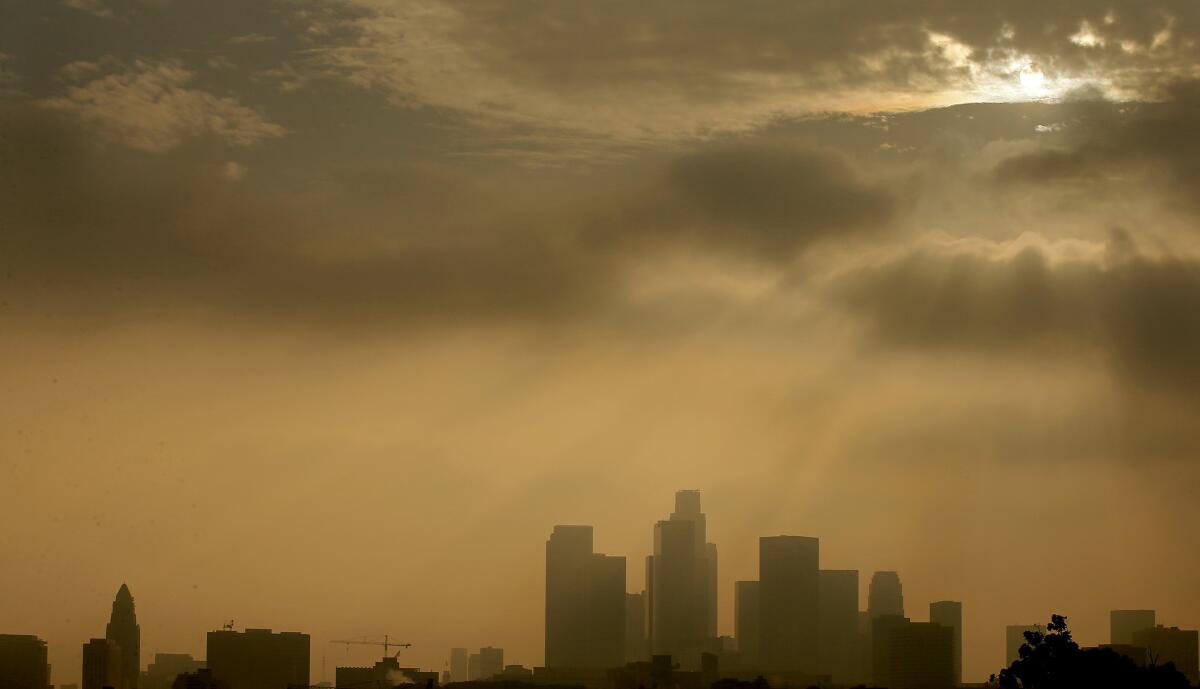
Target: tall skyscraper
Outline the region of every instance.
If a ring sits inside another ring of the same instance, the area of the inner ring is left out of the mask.
[[[1110,615],[1110,644],[1133,644],[1134,633],[1146,629],[1154,628],[1156,624],[1156,614],[1154,610],[1111,610]]]
[[[654,551],[647,561],[647,572],[650,619],[649,631],[652,653],[660,655],[671,655],[687,667],[698,668],[700,655],[716,637],[717,552],[715,544],[706,543],[706,515],[701,511],[699,490],[677,491],[675,510],[668,519],[657,523],[654,530]]]
[[[463,682],[468,681],[468,665],[469,653],[467,648],[452,648],[450,652],[450,678],[452,682]]]
[[[962,627],[962,603],[957,601],[938,601],[930,604],[929,620],[933,623],[952,628],[954,632],[954,676],[955,684],[962,684],[962,650],[963,646]]]
[[[904,613],[902,586],[898,574],[894,571],[878,571],[873,574],[869,588],[868,611],[873,619],[886,615],[898,616],[903,617]]]
[[[859,582],[857,570],[819,570],[819,653],[820,663],[817,669],[822,674],[829,674],[835,683],[850,685],[855,679],[858,627]]]
[[[1010,666],[1015,660],[1019,659],[1019,649],[1025,642],[1024,634],[1027,632],[1039,632],[1044,633],[1047,631],[1045,625],[1008,625],[1006,628],[1005,639],[1006,637],[1005,665]]]
[[[888,631],[888,676],[882,685],[893,689],[950,689],[956,685],[954,677],[954,636],[952,628],[933,623],[905,622],[891,627]],[[878,619],[896,619],[885,617]]]
[[[498,675],[504,670],[504,655],[503,648],[489,647],[480,648],[479,653],[479,670],[481,679],[489,679]]]
[[[742,667],[756,669],[760,667],[760,627],[761,623],[760,602],[760,581],[740,581],[735,583],[735,637]]]
[[[121,670],[122,656],[120,647],[116,642],[106,638],[94,638],[83,645],[82,660],[82,689],[101,689],[118,686],[121,680]]]
[[[546,585],[545,658],[546,668],[609,668],[623,665],[625,656],[625,637],[626,575],[625,558],[593,553],[593,532],[591,526],[555,526],[546,546]]]
[[[874,685],[880,687],[890,687],[893,680],[892,660],[894,656],[892,643],[894,638],[892,632],[911,623],[908,619],[899,615],[883,614],[872,618],[871,642],[872,646],[872,680]]]
[[[210,631],[207,635],[207,665],[215,679],[227,683],[230,689],[288,689],[293,686],[309,686],[310,656],[310,636],[296,631],[274,633],[269,629],[247,629],[240,633],[232,630]]]
[[[133,598],[127,585],[123,583],[116,594],[112,607],[110,619],[106,629],[106,638],[116,643],[120,650],[119,675],[118,682],[113,689],[136,689],[140,675],[140,627],[137,623]]]
[[[49,685],[49,667],[47,661],[47,643],[36,636],[0,634],[0,689],[46,689]]]
[[[817,672],[819,649],[819,541],[815,538],[796,536],[760,537],[760,653],[762,666],[767,670]]]
[[[1193,686],[1200,684],[1200,633],[1196,630],[1183,630],[1177,627],[1156,626],[1140,629],[1133,633],[1133,641],[1135,645],[1145,648],[1148,658],[1158,665],[1163,665],[1169,662],[1174,663],[1177,670],[1185,676]]]
[[[644,591],[639,593],[627,593],[625,600],[625,663],[644,661],[650,659],[646,626],[646,601],[647,597]]]

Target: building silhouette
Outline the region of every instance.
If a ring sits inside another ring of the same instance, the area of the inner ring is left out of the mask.
[[[1005,635],[1005,665],[1009,666],[1020,657],[1019,652],[1020,647],[1025,643],[1024,633],[1029,632],[1036,632],[1045,633],[1046,629],[1045,625],[1007,625]]]
[[[1197,630],[1184,630],[1177,627],[1154,626],[1133,632],[1133,644],[1145,648],[1147,658],[1157,665],[1163,665],[1169,662],[1174,663],[1177,670],[1185,676],[1192,685],[1200,684],[1200,663],[1197,658],[1200,653],[1200,635]]]
[[[468,673],[469,651],[465,648],[452,648],[450,652],[449,670],[451,682],[461,682],[468,681],[469,677]]]
[[[213,677],[212,671],[206,668],[200,668],[193,672],[185,673],[177,676],[173,681],[171,685],[171,689],[229,689],[228,684]]]
[[[1111,610],[1110,615],[1110,644],[1123,644],[1127,645],[1134,644],[1134,633],[1144,629],[1154,628],[1156,624],[1156,614],[1154,610]]]
[[[657,523],[654,529],[654,551],[647,559],[647,583],[650,646],[652,654],[673,656],[688,668],[698,669],[700,653],[715,646],[717,566],[716,546],[706,542],[706,516],[701,510],[699,490],[682,490],[675,494],[675,510],[668,519]]]
[[[296,632],[273,632],[269,629],[246,629],[243,633],[232,630],[209,631],[207,635],[207,665],[214,679],[226,683],[229,689],[288,689],[292,686],[309,687],[310,635]]]
[[[176,677],[181,674],[194,673],[205,665],[202,661],[194,659],[190,654],[164,653],[156,653],[153,660],[142,674],[138,689],[170,689]]]
[[[593,553],[593,530],[591,526],[555,526],[546,546],[545,666],[550,668],[608,668],[623,665],[625,658],[626,558]],[[489,677],[487,661],[481,652],[481,673],[484,678]],[[498,674],[504,667],[501,662],[492,674]]]
[[[46,642],[34,635],[18,635],[0,634],[0,689],[46,689],[49,685],[48,651]]]
[[[480,655],[477,653],[470,653],[468,657],[468,681],[475,681],[481,679]]]
[[[926,623],[905,621],[901,623],[887,626],[887,673],[881,685],[894,689],[950,689],[957,684],[954,675],[954,628],[930,622]],[[896,620],[895,616],[884,616],[876,620]]]
[[[735,583],[735,637],[741,665],[747,668],[760,668],[760,628],[761,624],[760,607],[760,581],[740,581]]]
[[[82,660],[82,689],[103,689],[107,687],[117,687],[121,680],[121,672],[122,658],[120,646],[113,640],[106,638],[93,638],[83,645]]]
[[[127,585],[123,583],[115,596],[109,622],[106,629],[106,638],[116,643],[120,650],[119,674],[114,689],[136,689],[140,675],[140,627],[137,622],[133,598]]]
[[[760,660],[763,668],[776,671],[815,673],[818,665],[819,615],[819,541],[815,538],[796,536],[760,537],[759,559],[760,623]]]
[[[504,652],[502,648],[489,647],[484,647],[479,649],[479,671],[482,679],[488,679],[500,674],[504,669]]]
[[[868,602],[868,611],[873,619],[886,615],[904,617],[903,595],[901,581],[896,571],[878,571],[873,574],[869,587]]]
[[[956,685],[962,683],[962,650],[963,646],[962,625],[962,603],[958,601],[939,601],[930,603],[929,610],[929,620],[933,623],[952,628],[954,632],[954,681]]]
[[[859,579],[857,570],[818,570],[819,607],[819,664],[816,670],[821,674],[830,675],[835,683],[851,685],[857,678],[858,611],[859,597]]]
[[[343,688],[374,689],[378,687],[391,687],[404,684],[411,684],[428,687],[431,682],[437,684],[437,672],[423,672],[416,668],[400,666],[397,657],[385,657],[370,666],[364,667],[335,667],[335,687]]]
[[[892,668],[892,631],[900,628],[910,623],[909,619],[899,615],[886,614],[872,617],[871,622],[871,678],[874,685],[880,687],[889,687],[893,679]]]
[[[649,642],[647,634],[647,609],[646,604],[647,596],[644,591],[637,593],[627,593],[625,597],[625,663],[649,660]]]

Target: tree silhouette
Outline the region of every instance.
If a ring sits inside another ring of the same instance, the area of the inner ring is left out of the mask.
[[[1081,649],[1073,639],[1064,616],[1053,614],[1045,632],[1024,632],[1025,642],[1019,650],[1020,657],[1007,668],[992,676],[990,683],[1004,689],[1188,689],[1188,680],[1169,662],[1162,666],[1151,664],[1142,667],[1129,658],[1107,648]]]

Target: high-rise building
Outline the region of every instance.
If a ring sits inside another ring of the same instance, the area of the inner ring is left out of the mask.
[[[675,510],[668,519],[657,523],[654,530],[654,551],[647,561],[647,568],[650,647],[654,655],[671,655],[687,668],[698,669],[700,654],[715,644],[716,633],[717,555],[716,545],[706,542],[706,515],[701,511],[699,490],[683,490],[676,493]]]
[[[835,683],[849,685],[856,679],[856,655],[857,651],[859,583],[857,570],[818,570],[819,592],[819,672],[831,676]]]
[[[0,689],[45,689],[50,685],[48,659],[47,643],[34,635],[18,635],[0,634]]]
[[[819,611],[819,541],[815,538],[796,536],[760,537],[760,654],[762,667],[769,670],[815,673],[818,669]]]
[[[933,623],[952,628],[954,632],[954,680],[956,685],[962,683],[962,650],[963,646],[962,627],[962,603],[958,601],[937,601],[930,604],[929,621]]]
[[[869,587],[868,602],[868,611],[873,619],[886,615],[904,617],[904,612],[902,584],[896,571],[878,571],[873,574]]]
[[[1156,614],[1154,610],[1111,610],[1110,615],[1110,644],[1134,644],[1134,634],[1139,631],[1156,627]]]
[[[204,665],[203,661],[194,659],[190,654],[170,653],[156,653],[153,660],[142,675],[139,689],[170,689],[176,677],[181,674],[194,673]]]
[[[504,669],[504,653],[502,648],[498,648],[490,647],[484,647],[479,650],[479,670],[481,679],[488,679],[500,674]]]
[[[639,593],[627,593],[625,599],[625,663],[646,661],[650,659],[646,629],[646,595],[644,591]]]
[[[473,681],[481,679],[481,670],[480,653],[471,653],[468,657],[468,680]]]
[[[87,643],[83,645],[82,662],[82,689],[101,689],[118,686],[121,680],[121,672],[122,656],[120,647],[115,641],[105,638],[93,638]]]
[[[185,673],[177,676],[171,685],[171,689],[229,689],[228,684],[214,677],[211,670],[204,668],[200,668],[193,672]]]
[[[1176,668],[1186,677],[1193,686],[1200,684],[1200,661],[1197,656],[1200,652],[1200,633],[1196,630],[1183,630],[1177,627],[1154,626],[1133,632],[1133,640],[1136,645],[1146,648],[1147,658],[1158,665],[1164,665],[1168,662],[1174,663]]]
[[[1045,625],[1010,625],[1006,627],[1005,639],[1006,637],[1005,663],[1006,667],[1009,666],[1020,657],[1019,652],[1020,647],[1026,643],[1024,635],[1027,632],[1036,632],[1045,633],[1047,630]]]
[[[137,622],[133,598],[127,585],[123,583],[119,589],[113,602],[110,620],[106,629],[106,638],[116,643],[120,649],[119,676],[113,689],[136,689],[140,675],[140,627]]]
[[[453,682],[463,682],[468,681],[468,665],[469,653],[467,648],[452,648],[450,652],[450,680]]]
[[[547,668],[609,668],[623,665],[625,657],[625,635],[626,577],[625,558],[593,553],[593,532],[591,526],[556,526],[546,544],[546,585],[545,660]],[[503,670],[503,664],[495,672]]]
[[[735,583],[735,637],[741,665],[746,668],[756,669],[760,667],[760,581],[740,581]]]
[[[950,689],[956,685],[954,677],[954,633],[952,628],[933,623],[904,622],[891,627],[888,631],[888,676],[882,685],[893,689]],[[877,620],[894,619],[886,616]]]
[[[289,689],[292,685],[309,686],[310,636],[296,632],[273,632],[269,629],[246,629],[243,633],[231,630],[211,631],[207,633],[207,665],[215,679],[227,683],[230,689]]]
[[[871,618],[871,631],[872,657],[871,664],[873,685],[880,687],[890,687],[893,678],[891,661],[894,655],[892,649],[893,631],[910,623],[908,619],[899,615],[881,615]]]

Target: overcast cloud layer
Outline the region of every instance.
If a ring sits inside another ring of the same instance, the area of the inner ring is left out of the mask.
[[[143,653],[202,650],[202,632],[226,621],[311,631],[315,643],[382,630],[410,637],[413,663],[440,669],[450,646],[504,645],[511,662],[541,663],[541,543],[554,523],[595,523],[599,547],[639,562],[675,488],[702,488],[721,555],[721,631],[732,633],[732,581],[756,577],[754,539],[769,532],[820,535],[823,566],[900,570],[915,619],[927,600],[966,600],[966,680],[979,681],[999,668],[1002,627],[1068,612],[1084,642],[1106,641],[1108,608],[1157,607],[1164,623],[1200,626],[1195,550],[1176,547],[1200,514],[1200,195],[1200,2],[1044,2],[582,2],[18,0],[0,13],[0,440],[6,491],[0,545],[20,566],[0,572],[0,621],[50,640],[55,683],[78,681],[79,643],[98,634],[112,593],[128,579],[143,616]],[[1102,574],[1062,585],[1012,574],[1021,561]],[[470,576],[483,561],[496,570],[483,584]],[[345,562],[374,562],[348,581]],[[630,564],[629,590],[641,590],[643,573]],[[330,665],[363,661],[329,651]],[[187,564],[221,560],[217,573]]]

